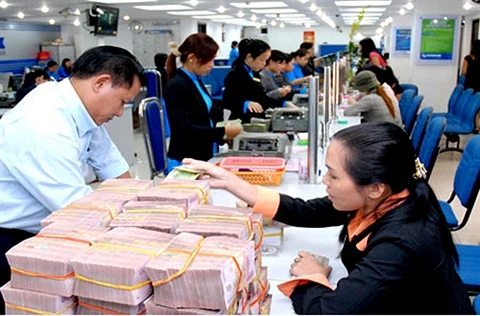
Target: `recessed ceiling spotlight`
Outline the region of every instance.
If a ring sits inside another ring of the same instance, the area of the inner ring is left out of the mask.
[[[190,0],[189,3],[191,6],[195,6],[198,5],[198,1],[196,0]]]
[[[265,18],[260,21],[264,24],[266,24],[268,22],[266,18]]]
[[[9,4],[4,0],[3,0],[1,1],[0,2],[0,8],[5,9],[7,8]]]
[[[305,3],[309,1],[307,0],[299,0],[301,3]]]
[[[53,19],[50,19],[49,22],[50,25],[53,25],[57,22]]]
[[[80,9],[77,8],[74,12],[75,15],[79,16],[81,13]]]
[[[278,23],[274,20],[272,20],[270,24],[272,27],[275,27],[277,24]]]
[[[44,4],[41,8],[41,11],[44,13],[48,13],[49,12],[49,8],[45,5]]]
[[[237,15],[239,18],[243,18],[245,15],[245,13],[244,12],[240,10],[237,14]]]
[[[402,7],[399,11],[400,16],[401,15],[405,15],[406,14],[406,10],[403,8]]]
[[[217,11],[220,13],[224,13],[226,10],[226,8],[225,7],[221,5],[221,7],[220,5],[218,9],[217,7]]]
[[[412,2],[408,2],[405,6],[405,7],[407,10],[411,10],[415,7],[414,6]]]
[[[24,13],[20,11],[17,15],[17,16],[19,19],[23,19],[25,16],[25,14]]]
[[[318,9],[316,5],[313,3],[312,3],[309,8],[312,12],[314,12]]]
[[[124,15],[123,18],[125,21],[129,21],[130,20],[130,16],[126,15]]]
[[[285,28],[285,24],[283,23],[284,22],[280,23],[279,27],[281,28]]]
[[[77,18],[76,17],[73,23],[74,25],[78,27],[79,25],[80,27],[80,23],[81,24],[79,19]]]
[[[252,22],[253,21],[256,21],[257,19],[257,17],[254,13],[251,17]]]
[[[307,22],[304,24],[306,28],[310,28],[311,26],[312,25],[308,22]]]

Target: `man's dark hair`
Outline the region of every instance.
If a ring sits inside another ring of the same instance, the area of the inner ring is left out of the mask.
[[[111,76],[113,86],[127,86],[129,89],[133,84],[135,76],[137,76],[143,86],[145,82],[144,75],[144,70],[142,66],[138,61],[135,56],[123,48],[111,46],[100,46],[89,49],[85,52],[76,60],[72,66],[71,78],[82,79],[87,79],[100,74],[107,74]]]
[[[55,60],[51,60],[47,62],[47,68],[48,68],[58,65],[57,62],[53,61]]]
[[[238,45],[238,41],[232,41],[231,46],[233,48],[237,46]]]
[[[301,44],[299,48],[309,50],[307,49],[312,49],[313,47],[313,43],[311,42],[305,42],[301,43]]]

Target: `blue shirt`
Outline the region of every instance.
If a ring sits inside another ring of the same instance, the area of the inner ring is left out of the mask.
[[[285,74],[287,78],[290,82],[292,82],[296,79],[302,78],[305,77],[302,71],[300,66],[298,64],[294,63],[293,66],[293,70],[289,72],[285,72]],[[300,87],[300,85],[292,85],[292,89],[299,89]]]
[[[85,182],[86,177],[92,169],[100,180],[117,177],[129,170],[129,166],[114,144],[103,126],[97,126],[91,117],[68,79],[58,82],[50,82],[40,85],[25,97],[16,107],[5,114],[0,121],[0,227],[22,229],[36,234],[40,228],[40,221],[53,212],[88,194],[92,190]]]
[[[57,81],[60,81],[62,79],[59,74],[57,70],[57,72],[52,72],[47,70],[46,72],[49,76],[49,77],[53,78]]]
[[[69,76],[66,71],[64,67],[62,66],[60,66],[58,70],[58,75],[60,79],[63,79],[69,77]]]
[[[238,57],[239,57],[239,53],[238,48],[232,48],[230,52],[229,57],[228,65],[233,65],[233,64]]]

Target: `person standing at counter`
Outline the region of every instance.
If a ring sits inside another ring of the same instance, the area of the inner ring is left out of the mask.
[[[250,123],[250,118],[255,117],[265,118],[265,109],[271,108],[284,107],[295,107],[295,105],[291,102],[269,98],[265,92],[261,82],[259,73],[265,66],[267,61],[271,54],[270,46],[264,41],[257,39],[243,39],[239,44],[239,56],[233,65],[231,70],[227,75],[225,79],[225,88],[222,101],[225,107],[231,110],[230,119],[241,119],[243,123]]]
[[[231,50],[229,54],[229,56],[228,65],[231,66],[239,56],[238,43],[237,41],[232,41],[231,46]]]
[[[133,55],[122,48],[110,46],[101,46],[86,50],[73,65],[71,77],[60,82],[48,82],[37,87],[13,109],[6,113],[0,121],[0,188],[0,287],[10,280],[10,270],[5,254],[13,246],[37,233],[40,229],[40,221],[53,212],[90,193],[93,189],[86,184],[85,176],[92,167],[99,180],[130,177],[128,165],[102,125],[115,117],[123,115],[124,105],[132,101],[139,92],[143,75],[143,68]],[[0,313],[5,313],[4,304],[0,297]]]
[[[169,79],[165,93],[165,100],[171,131],[171,138],[168,153],[168,173],[176,166],[181,165],[181,160],[186,157],[193,157],[197,159],[208,161],[218,150],[218,145],[223,143],[227,140],[231,140],[242,131],[242,127],[238,125],[230,125],[223,127],[216,127],[217,122],[223,121],[223,109],[214,102],[202,82],[201,77],[207,75],[214,66],[214,59],[220,47],[209,35],[199,33],[190,35],[181,45],[170,54],[167,60],[167,74]],[[183,66],[177,70],[176,63],[177,56]]]
[[[306,201],[288,196],[266,188],[250,184],[224,169],[211,164],[186,158],[183,163],[190,168],[205,172],[210,178],[210,186],[227,190],[253,207],[254,212],[263,213],[265,217],[293,226],[304,227],[344,226],[339,238],[343,245],[340,256],[349,274],[339,281],[335,290],[328,281],[331,266],[323,266],[309,253],[300,251],[291,266],[290,272],[295,278],[279,285],[280,290],[292,300],[294,311],[300,314],[472,314],[473,309],[463,283],[456,270],[458,255],[437,198],[426,180],[426,171],[417,159],[410,139],[403,129],[394,124],[386,122],[373,122],[350,127],[335,133],[326,153],[326,165],[328,170],[323,179],[328,196]]]

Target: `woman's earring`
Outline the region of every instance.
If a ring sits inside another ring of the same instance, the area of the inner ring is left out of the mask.
[[[188,61],[191,63],[193,63],[193,60],[191,59]]]

